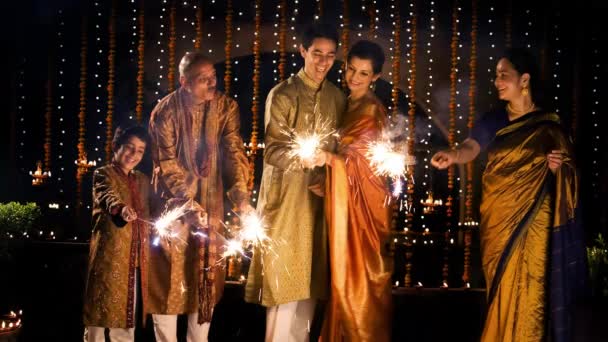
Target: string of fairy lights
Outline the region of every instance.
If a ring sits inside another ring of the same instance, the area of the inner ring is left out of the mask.
[[[57,127],[59,134],[59,139],[56,140],[58,145],[56,148],[58,152],[57,157],[60,165],[57,179],[58,188],[60,193],[64,193],[64,188],[65,184],[64,180],[65,176],[65,171],[63,154],[65,150],[64,141],[65,143],[66,125],[64,118],[64,110],[65,100],[64,89],[65,76],[64,72],[66,64],[65,43],[65,24],[63,10],[58,10],[57,48],[57,60],[56,64],[57,68],[57,74],[56,78],[57,82],[56,100],[53,102],[56,103],[55,110],[58,121]]]
[[[138,7],[137,0],[131,0],[129,3],[129,11],[131,14],[129,21],[130,36],[129,45],[129,61],[136,64],[137,62],[136,57],[138,60],[138,44],[139,40],[138,21],[139,18],[138,13]],[[138,116],[134,116],[130,111],[129,116],[129,120],[136,120]]]
[[[357,37],[362,37],[364,33],[364,28],[365,26],[363,22],[358,22],[360,23],[356,24],[357,32]],[[365,2],[366,1],[362,1],[360,8],[361,13],[360,18],[363,18],[363,20],[366,18],[367,14],[367,8]],[[353,18],[354,21],[357,18]]]
[[[159,32],[159,36],[157,42],[158,53],[157,54],[156,60],[158,64],[158,79],[156,83],[157,87],[156,86],[155,94],[157,101],[161,101],[161,96],[160,92],[163,86],[164,76],[165,71],[164,67],[167,62],[166,57],[167,52],[165,47],[166,41],[166,36],[165,31],[168,21],[167,0],[163,0],[161,4],[158,24]]]
[[[239,62],[236,58],[233,63],[235,64],[235,71],[233,79],[233,81],[236,89],[237,86],[238,78],[238,72],[235,72],[241,69],[239,67],[238,69]],[[242,22],[242,19],[245,13],[241,10],[239,10],[237,14],[238,22]],[[239,42],[235,40],[235,43],[234,48],[238,50],[241,46]],[[241,27],[240,24],[237,24],[236,29],[237,33],[241,31]],[[238,98],[238,94],[239,93],[235,92],[231,95],[236,99]],[[254,34],[255,36],[255,32],[254,30]],[[255,38],[254,36],[254,40],[255,42]]]
[[[210,15],[206,21],[204,18],[204,22],[209,24],[207,26],[211,28],[216,26],[216,19],[215,15]],[[211,0],[211,2],[207,4],[206,3],[208,9],[207,12],[211,13],[215,13],[215,7],[216,2],[215,0]],[[212,41],[212,35],[211,30],[208,30],[206,36],[206,40],[208,41]],[[210,46],[207,51],[209,55],[211,55],[215,52],[213,50]]]
[[[184,13],[183,22],[186,26],[181,30],[182,32],[181,37],[182,41],[187,41],[193,44],[196,42],[196,35],[192,34],[196,27],[196,4],[191,4],[189,0],[182,0],[182,13]],[[185,44],[188,46],[191,44]],[[193,2],[196,0],[192,0]]]
[[[592,77],[591,84],[591,116],[592,130],[591,141],[592,151],[591,155],[592,163],[591,167],[592,177],[592,190],[594,199],[598,199],[600,195],[600,177],[602,152],[601,154],[600,149],[602,145],[600,121],[601,110],[600,103],[601,97],[600,90],[602,85],[600,77],[602,70],[602,59],[599,52],[599,44],[597,36],[593,36],[591,39],[592,47],[592,64],[591,73]]]
[[[434,60],[432,52],[433,42],[435,36],[436,24],[436,15],[434,6],[435,2],[430,0],[429,5],[429,20],[428,24],[429,26],[428,30],[429,32],[427,41],[423,50],[425,54],[428,65],[427,70],[427,86],[424,99],[426,111],[426,117],[425,128],[428,129],[424,138],[419,142],[425,146],[425,153],[423,161],[424,163],[424,177],[422,181],[423,188],[427,188],[429,180],[430,149],[429,142],[432,132],[432,119],[433,113],[432,109],[433,79],[433,68]],[[426,190],[426,195],[428,195],[430,191]]]
[[[287,46],[291,46],[291,57],[292,65],[290,75],[293,76],[298,70],[298,65],[296,61],[296,54],[298,46],[297,43],[296,21],[299,14],[299,0],[294,0],[292,3],[293,8],[291,14],[288,25],[289,25],[289,29],[291,33],[291,37],[288,41]]]
[[[279,82],[279,59],[280,55],[278,51],[280,44],[280,39],[279,34],[280,28],[279,28],[281,21],[281,9],[282,5],[280,1],[276,6],[275,9],[273,27],[273,36],[276,41],[272,49],[272,60],[273,72],[272,76],[275,84]]]
[[[464,50],[462,42],[460,29],[462,25],[460,23],[460,19],[462,16],[462,7],[457,6],[458,16],[456,20],[456,24],[458,40],[458,47],[456,59],[457,60],[456,71],[457,76],[456,95],[456,116],[457,120],[456,127],[456,135],[455,146],[458,146],[458,142],[464,140],[463,133],[461,127],[466,127],[465,121],[465,117],[462,112],[461,98],[462,78],[463,73],[461,71],[461,57],[463,54],[463,50]],[[457,181],[461,181],[458,178]]]
[[[131,15],[129,19],[129,23],[130,35],[128,51],[129,53],[129,59],[132,63],[137,55],[138,19],[138,11],[137,0],[130,0],[129,5],[129,11]]]
[[[94,55],[93,81],[94,87],[94,102],[93,106],[96,118],[102,117],[102,112],[105,108],[102,99],[103,90],[102,69],[102,64],[104,60],[104,46],[102,40],[102,23],[105,23],[103,16],[102,8],[99,1],[95,1],[94,4],[94,49],[93,47]],[[98,126],[96,132],[94,152],[95,152],[93,157],[99,164],[102,160],[102,153],[104,145],[100,132],[104,131],[104,123],[103,119],[96,122]]]
[[[18,127],[18,131],[21,135],[17,149],[17,153],[19,160],[19,162],[23,162],[26,147],[27,135],[27,131],[28,123],[24,115],[24,108],[26,103],[26,93],[24,88],[25,80],[25,68],[24,66],[18,71],[16,82],[17,82],[16,97],[16,115],[19,119]],[[25,65],[25,58],[23,62]],[[48,86],[50,86],[50,79]]]
[[[432,94],[434,93],[433,86],[434,81],[433,76],[433,66],[434,62],[433,53],[433,43],[436,33],[437,24],[436,20],[435,5],[435,1],[430,1],[428,11],[429,15],[428,28],[428,37],[423,47],[423,52],[426,57],[427,65],[427,78],[423,109],[425,108],[426,119],[423,123],[426,130],[424,136],[419,143],[420,145],[424,146],[423,163],[423,174],[422,185],[425,190],[425,195],[432,198],[432,184],[429,176],[431,152],[430,147],[430,141],[432,133],[432,118],[433,114],[432,107]],[[421,226],[424,230],[426,228],[426,224],[424,220],[424,213],[421,216]]]
[[[488,11],[487,16],[488,16],[486,29],[488,34],[487,37],[488,45],[490,49],[488,55],[488,84],[487,93],[489,98],[493,97],[494,87],[494,82],[495,72],[494,68],[496,63],[495,59],[496,53],[496,44],[494,41],[496,35],[495,28],[496,30],[496,25],[494,1],[491,0]]]
[[[553,25],[554,43],[553,41],[555,52],[553,58],[553,64],[554,66],[552,76],[553,83],[555,87],[553,100],[554,100],[555,111],[559,114],[560,110],[559,106],[560,106],[559,94],[561,90],[560,88],[561,86],[559,78],[560,72],[560,61],[562,60],[561,55],[562,54],[560,38],[559,36],[561,27],[560,29],[559,21],[562,14],[558,11],[555,18],[556,20]]]
[[[526,8],[524,12],[525,13],[523,18],[524,22],[524,35],[523,39],[524,45],[527,48],[532,48],[532,41],[533,41],[531,33],[534,32],[533,23],[534,14],[530,8]]]
[[[344,88],[346,88],[346,80],[342,77],[346,70],[346,60],[348,52],[349,47],[350,31],[350,18],[349,11],[348,0],[342,0],[342,12],[340,15],[341,22],[340,27],[341,30],[340,35],[340,43],[342,51],[343,60],[343,64],[341,69],[339,69],[339,75],[337,81]]]

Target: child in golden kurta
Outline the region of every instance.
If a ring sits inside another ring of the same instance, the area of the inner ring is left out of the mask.
[[[85,341],[105,341],[104,330],[108,328],[111,341],[134,341],[135,312],[138,293],[142,295],[144,306],[146,301],[146,268],[148,252],[149,227],[140,219],[149,217],[149,180],[147,176],[133,169],[141,162],[148,140],[147,130],[138,126],[125,129],[118,128],[113,139],[113,149],[114,153],[111,164],[95,169],[93,180],[93,208],[92,217],[93,229],[90,244],[90,252],[84,306]]]

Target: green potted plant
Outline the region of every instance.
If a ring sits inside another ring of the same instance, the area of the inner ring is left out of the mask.
[[[608,298],[608,244],[600,232],[595,240],[594,246],[587,247],[587,255],[590,274],[590,278],[592,289],[592,293],[594,297]]]
[[[16,202],[9,202],[7,203],[0,203],[0,259],[6,260],[10,258],[8,251],[8,243],[12,238],[21,237],[23,233],[31,230],[41,216],[41,211],[37,204],[31,202],[24,204]]]

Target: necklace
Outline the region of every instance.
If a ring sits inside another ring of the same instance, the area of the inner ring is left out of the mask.
[[[507,110],[513,114],[518,115],[525,114],[530,112],[535,108],[535,104],[536,103],[532,102],[529,107],[521,111],[516,110],[512,107],[510,101],[507,105]]]

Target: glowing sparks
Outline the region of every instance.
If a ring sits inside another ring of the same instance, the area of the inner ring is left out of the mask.
[[[164,237],[171,234],[171,228],[170,230],[171,225],[185,214],[187,209],[187,205],[183,203],[183,205],[172,209],[165,212],[161,216],[154,224],[154,228],[156,229],[157,233],[160,237]]]
[[[263,219],[254,213],[250,213],[241,217],[242,227],[241,231],[239,233],[239,237],[242,241],[251,243],[255,245],[260,246],[269,241],[270,239],[266,233],[266,231]]]
[[[301,162],[311,163],[314,159],[328,143],[328,138],[336,133],[333,121],[329,120],[319,113],[317,113],[314,120],[303,130],[297,131],[293,128],[283,128],[282,133],[290,138],[288,144],[290,148],[289,156]],[[305,120],[308,122],[310,121],[307,116]]]
[[[224,247],[224,251],[222,255],[222,258],[226,258],[231,256],[235,256],[238,254],[242,254],[243,256],[245,252],[243,251],[242,246],[242,241],[236,240],[228,240],[225,245]]]
[[[393,197],[398,197],[403,190],[405,177],[407,176],[408,166],[415,164],[415,159],[407,151],[407,145],[403,144],[399,145],[391,141],[388,137],[388,133],[383,132],[383,138],[368,144],[368,150],[366,155],[374,172],[377,176],[381,176],[391,178],[394,184],[393,193]]]
[[[309,136],[303,135],[305,136],[294,135],[291,152],[293,156],[296,156],[302,160],[312,160],[316,156],[319,151],[321,144],[321,139],[318,135],[313,133],[313,134]]]
[[[405,174],[407,169],[406,156],[394,150],[393,144],[388,141],[384,141],[380,141],[372,142],[368,148],[368,158],[375,173],[380,176],[385,176],[393,178],[398,178]]]

